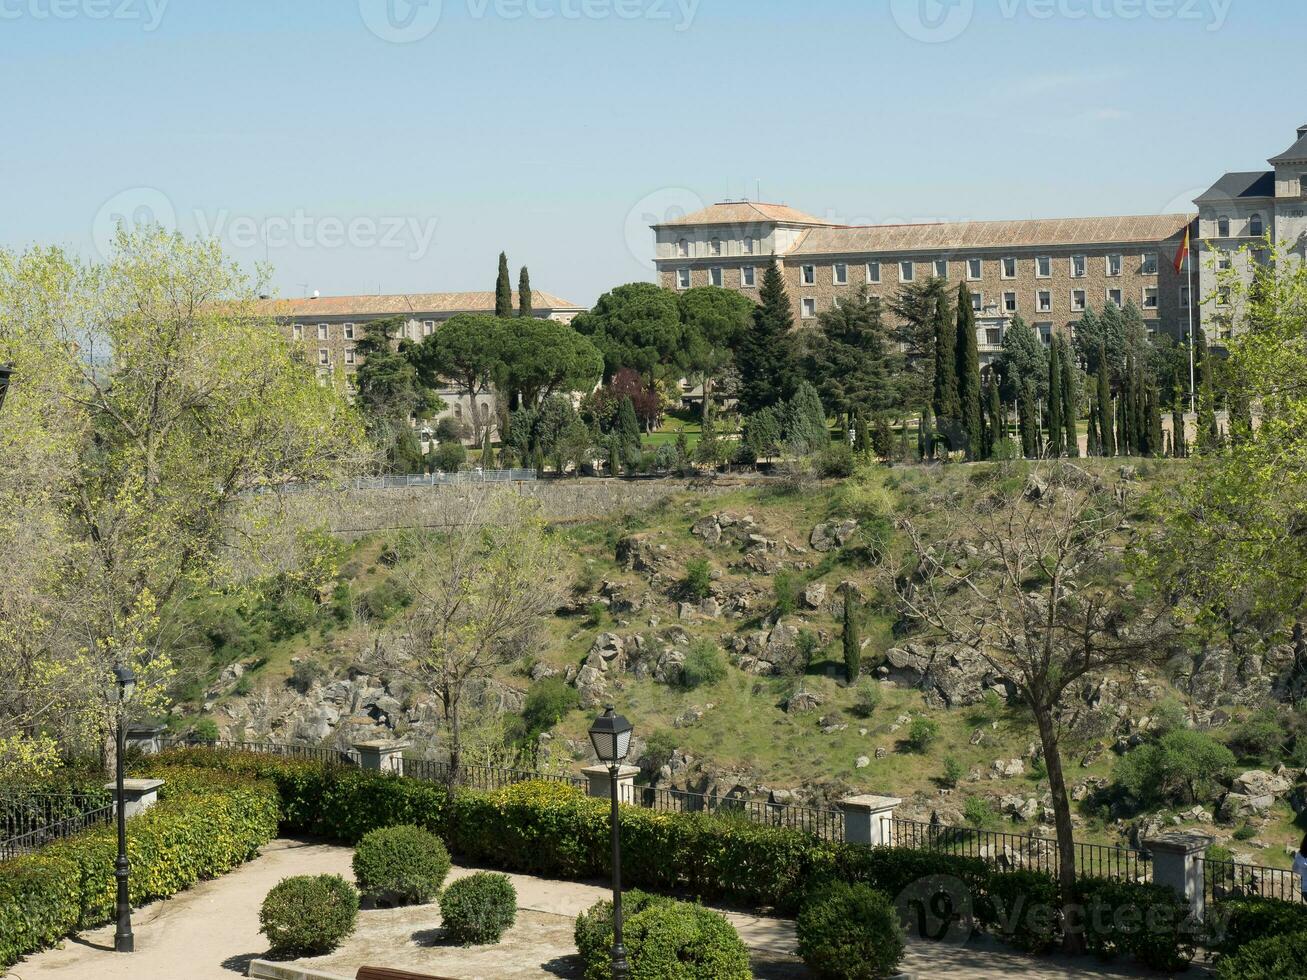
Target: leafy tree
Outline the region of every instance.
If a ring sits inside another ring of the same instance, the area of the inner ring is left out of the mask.
[[[406,351],[415,368],[417,381],[423,388],[434,389],[445,383],[456,386],[471,405],[472,439],[479,444],[490,421],[481,417],[478,399],[490,389],[493,380],[503,369],[503,348],[506,332],[502,321],[488,315],[459,314],[441,324],[440,328]]]
[[[356,403],[365,420],[369,433],[378,445],[387,449],[394,446],[405,429],[410,428],[410,418],[426,406],[427,398],[411,359],[398,351],[395,342],[404,327],[401,317],[366,322],[356,345],[356,351],[362,359],[355,377],[357,388]]]
[[[901,349],[905,359],[905,370],[900,380],[901,395],[905,404],[920,404],[932,396],[934,385],[936,318],[941,297],[947,302],[950,288],[946,279],[935,277],[902,285],[889,301],[888,308],[894,315],[895,322],[891,336]]]
[[[495,294],[495,317],[502,319],[513,317],[513,309],[510,274],[506,253],[500,252]]]
[[[533,297],[528,268],[524,266],[520,269],[519,282],[519,316],[530,318],[533,314]]]
[[[1180,727],[1165,734],[1158,742],[1145,744],[1125,755],[1115,766],[1114,779],[1142,808],[1163,804],[1189,805],[1210,799],[1220,780],[1235,764],[1234,754],[1209,734]]]
[[[603,378],[609,381],[621,368],[629,368],[641,373],[651,386],[670,368],[676,368],[681,357],[685,335],[676,293],[651,283],[639,282],[617,287],[602,295],[592,311],[578,316],[572,323],[576,331],[590,340],[603,355]]]
[[[889,332],[883,322],[879,297],[871,297],[864,286],[855,297],[843,300],[819,316],[818,331],[807,331],[809,342],[804,358],[807,377],[816,386],[826,408],[845,420],[852,418],[858,410],[878,414],[898,407],[900,396],[896,379],[901,370],[901,357],[892,348]]]
[[[690,376],[698,379],[703,387],[703,405],[700,416],[706,415],[714,386],[733,365],[736,352],[750,327],[755,304],[741,293],[719,287],[708,286],[694,288],[680,294],[678,302],[683,332],[683,349],[681,363]]]
[[[1027,379],[1022,383],[1018,405],[1019,427],[1023,457],[1033,458],[1039,454],[1038,440],[1039,424],[1035,399],[1035,388],[1033,380]]]
[[[1004,333],[1003,349],[996,363],[1001,380],[1000,393],[1003,402],[1014,403],[1019,400],[1024,382],[1030,379],[1035,385],[1035,397],[1045,394],[1048,372],[1047,362],[1048,354],[1037,333],[1019,316],[1014,316]]]
[[[752,329],[748,330],[736,354],[736,363],[740,376],[740,410],[746,414],[751,414],[763,408],[781,403],[790,397],[794,386],[793,343],[791,332],[793,325],[793,313],[780,270],[773,255],[765,273],[760,291],[760,306],[754,311]]]
[[[793,451],[800,455],[811,455],[829,447],[831,439],[826,413],[816,389],[806,381],[801,383],[787,406],[786,440]]]
[[[1201,367],[1198,406],[1198,448],[1202,455],[1214,455],[1219,448],[1220,438],[1216,415],[1216,398],[1212,367],[1212,360],[1210,356],[1204,358]]]
[[[955,355],[958,397],[960,408],[960,419],[965,434],[967,459],[972,460],[981,457],[982,421],[980,373],[975,318],[966,282],[959,284],[957,311]]]
[[[518,317],[501,322],[502,342],[497,384],[501,391],[516,391],[524,405],[535,405],[554,393],[589,390],[600,379],[603,369],[603,357],[590,341],[567,325],[548,319]]]

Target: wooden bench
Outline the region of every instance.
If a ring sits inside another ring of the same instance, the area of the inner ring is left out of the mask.
[[[394,969],[374,967],[361,967],[357,972],[355,980],[455,980],[450,978],[427,974],[421,974]]]

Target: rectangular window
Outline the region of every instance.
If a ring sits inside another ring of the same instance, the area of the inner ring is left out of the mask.
[[[1036,278],[1051,278],[1051,267],[1052,259],[1048,256],[1041,256],[1036,258]]]
[[[981,312],[983,309],[983,293],[979,292],[970,292],[972,310],[975,312]]]
[[[1001,276],[1005,279],[1015,279],[1017,276],[1017,259],[1013,258],[1004,258],[1001,262]]]
[[[1087,307],[1086,291],[1082,289],[1075,289],[1071,291],[1071,310],[1074,312],[1083,312]]]
[[[348,365],[352,365],[356,363],[356,352],[354,348],[347,348],[345,351],[345,363]]]
[[[713,256],[722,256],[722,244],[720,239],[715,238],[710,241],[710,254]]]
[[[677,269],[677,287],[682,290],[690,288],[691,280],[691,274],[689,268],[682,267]]]
[[[1071,258],[1071,276],[1074,278],[1083,278],[1086,274],[1086,257],[1083,255],[1073,255]]]
[[[1107,301],[1120,309],[1123,305],[1122,290],[1118,289],[1107,289]]]
[[[816,316],[816,302],[815,298],[803,298],[801,302],[801,317],[804,319],[810,319]]]
[[[712,267],[709,271],[709,281],[711,286],[721,287],[723,282],[723,271],[721,267]]]
[[[292,325],[292,335],[294,340],[299,341],[303,340],[303,325],[297,323]]]
[[[754,288],[756,284],[756,268],[753,266],[746,266],[741,269],[741,285],[745,288]]]
[[[1143,308],[1147,310],[1154,310],[1158,309],[1158,287],[1145,287],[1143,291]]]
[[[1141,271],[1143,275],[1156,275],[1158,271],[1158,258],[1157,253],[1146,253],[1141,258]]]
[[[1035,327],[1043,344],[1048,347],[1051,343],[1053,324],[1046,322],[1036,323]]]
[[[689,257],[689,244],[687,239],[681,238],[683,239],[678,240],[676,247],[676,254],[680,257]]]
[[[1190,289],[1188,285],[1181,285],[1179,288],[1179,301],[1182,309],[1188,309],[1190,302]]]
[[[429,336],[434,333],[435,325],[435,320],[424,320],[422,323],[422,328],[423,336]]]
[[[1299,180],[1299,194],[1302,196],[1307,196],[1307,173],[1305,173],[1300,175]]]
[[[343,326],[344,339],[349,340],[355,339],[355,323],[346,322]]]
[[[949,261],[946,259],[936,259],[934,265],[935,270],[934,275],[938,278],[947,279],[949,274]]]
[[[1003,294],[1004,311],[1007,313],[1016,313],[1018,308],[1017,293],[1009,291]]]
[[[328,349],[319,349],[318,354],[318,361],[319,365],[329,365],[330,362]]]
[[[835,263],[833,267],[833,281],[834,285],[847,285],[848,281],[848,268],[846,263]]]
[[[1106,275],[1110,277],[1118,277],[1122,275],[1123,261],[1121,254],[1106,255]]]
[[[915,275],[915,270],[914,263],[910,260],[900,261],[900,281],[906,283],[914,281]]]
[[[804,265],[801,267],[802,279],[802,284],[808,286],[815,285],[815,265]]]
[[[976,281],[982,279],[983,269],[983,260],[976,258],[967,260],[967,278],[972,281]]]
[[[317,338],[320,340],[328,340],[328,325],[324,323],[317,325]]]
[[[1218,305],[1225,307],[1230,306],[1232,297],[1231,286],[1221,286],[1218,290]]]
[[[1037,292],[1037,310],[1040,312],[1051,312],[1052,308],[1052,295],[1050,290],[1041,290]]]
[[[743,254],[750,255],[754,254],[754,239],[751,237],[747,237],[743,239],[742,248]]]
[[[869,261],[866,268],[867,282],[870,284],[880,283],[881,279],[881,265],[879,261]]]
[[[1226,252],[1220,252],[1217,262],[1217,265],[1220,270],[1228,270],[1232,268],[1233,264],[1230,253]]]
[[[995,347],[1001,346],[1002,343],[1001,328],[986,328],[986,346]]]

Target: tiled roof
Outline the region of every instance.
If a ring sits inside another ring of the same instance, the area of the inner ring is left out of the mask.
[[[729,225],[745,225],[763,222],[816,225],[830,225],[831,223],[804,213],[786,205],[744,201],[718,203],[684,217],[654,225],[655,228],[714,224]]]
[[[495,306],[495,293],[491,291],[479,292],[463,292],[343,296],[295,299],[268,299],[257,304],[257,311],[263,314],[289,318],[311,318],[315,316],[402,316],[416,317],[426,314],[451,314],[464,312],[493,313]],[[535,311],[570,311],[583,309],[573,303],[539,290],[532,290],[532,306]],[[513,292],[513,308],[518,307],[518,294]]]
[[[1194,201],[1199,204],[1225,202],[1245,198],[1262,198],[1275,196],[1275,176],[1273,171],[1257,171],[1253,172],[1233,172],[1225,174],[1210,188]]]
[[[808,231],[789,255],[877,252],[952,251],[969,248],[983,248],[1090,245],[1162,241],[1180,234],[1193,219],[1194,215],[1174,215],[992,221],[819,228]]]

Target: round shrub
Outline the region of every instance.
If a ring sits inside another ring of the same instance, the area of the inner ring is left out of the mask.
[[[903,956],[905,941],[896,911],[888,896],[865,885],[836,882],[812,897],[802,908],[797,919],[798,952],[811,971],[820,978],[858,980],[874,980],[894,973]]]
[[[1249,943],[1259,939],[1296,933],[1307,933],[1307,905],[1269,899],[1247,897],[1226,899],[1217,903],[1208,919],[1213,925],[1212,934],[1207,941],[1207,946],[1219,955],[1233,954]]]
[[[338,875],[325,874],[317,876],[298,876],[285,879],[273,888],[265,898],[260,911],[261,932],[268,938],[273,954],[280,956],[321,955],[332,951],[354,931],[359,905],[359,896],[354,887]]]
[[[1221,959],[1216,967],[1216,975],[1219,980],[1282,980],[1286,978],[1303,976],[1303,964],[1307,962],[1307,931],[1291,934],[1264,938],[1248,943],[1236,952]]]
[[[433,834],[411,824],[372,830],[361,839],[353,854],[353,868],[358,887],[365,897],[376,903],[390,905],[420,904],[429,902],[438,895],[451,866],[450,856],[442,840]]]
[[[574,940],[582,962],[588,964],[597,956],[607,954],[613,943],[613,903],[607,899],[599,901],[577,916],[574,929]],[[622,899],[624,922],[654,904],[672,904],[674,900],[648,893],[638,889],[623,892]]]
[[[747,950],[734,928],[722,915],[698,905],[648,897],[649,901],[637,912],[627,915],[624,898],[624,943],[633,980],[656,980],[673,977],[683,980],[748,980],[752,977]],[[607,920],[600,936],[598,928],[583,939],[578,928],[578,940],[589,944],[590,952],[584,974],[585,980],[607,980],[611,975],[611,948],[612,942],[611,905],[603,910]]]
[[[515,922],[517,906],[516,891],[507,876],[499,873],[479,872],[454,882],[445,891],[440,900],[443,925],[449,937],[463,945],[476,945],[497,943],[508,928]]]

